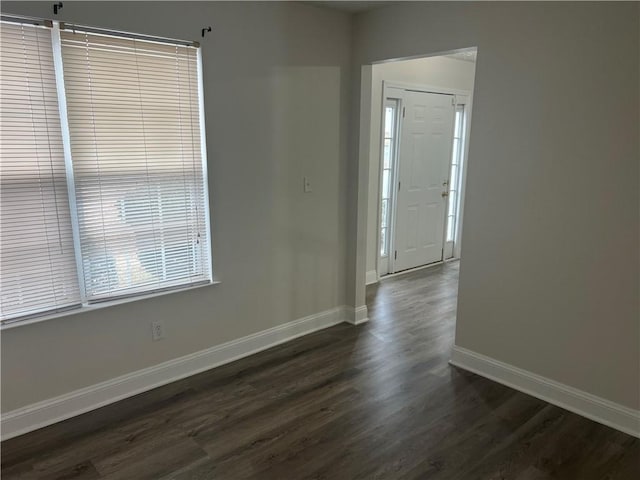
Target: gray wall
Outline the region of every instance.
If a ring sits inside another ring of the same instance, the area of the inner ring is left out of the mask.
[[[343,13],[296,3],[142,2],[65,2],[59,20],[156,35],[202,41],[213,241],[214,272],[221,284],[2,331],[2,410],[7,411],[256,332],[345,303],[347,120],[349,76],[350,17]],[[51,2],[26,3],[2,2],[2,12],[52,18]],[[150,340],[150,321],[163,320],[167,338],[156,343]],[[312,179],[313,192],[304,195],[301,182],[304,174]],[[214,30],[202,40],[199,29],[211,24]]]
[[[2,334],[2,407],[4,412],[342,304],[363,305],[367,216],[368,158],[362,161],[359,122],[361,65],[381,60],[437,53],[470,46],[479,46],[467,182],[457,337],[456,344],[633,408],[639,408],[639,122],[638,3],[505,4],[417,3],[384,7],[355,17],[354,25],[346,14],[293,3],[66,3],[60,18],[69,21],[172,37],[197,39],[201,28],[209,23],[215,28],[203,45],[215,273],[223,284],[6,330]],[[51,3],[2,3],[2,12],[51,17]],[[151,343],[149,322],[163,319],[168,338]],[[313,178],[313,194],[302,194],[302,175]]]
[[[354,36],[354,89],[360,87],[361,64],[477,46],[478,50],[465,206],[456,342],[460,346],[632,408],[640,409],[639,218],[639,15],[637,3],[467,3],[401,3],[356,16]],[[356,296],[363,294],[363,248],[353,263],[360,268],[352,272]],[[366,185],[367,173],[355,142],[351,160],[359,159],[359,185]],[[360,226],[350,245],[361,245],[365,230]],[[358,118],[353,115],[353,131],[359,131]],[[360,201],[358,213],[366,212],[366,202]]]

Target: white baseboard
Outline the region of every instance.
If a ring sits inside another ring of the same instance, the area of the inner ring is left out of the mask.
[[[366,272],[365,281],[367,286],[368,285],[374,284],[379,281],[377,271],[375,270],[371,270]]]
[[[640,437],[640,411],[632,409],[527,371],[455,345],[450,363],[455,366],[472,372],[550,403],[585,417],[636,437]]]
[[[361,305],[363,306],[355,307],[346,306],[342,308],[344,308],[346,316],[346,322],[355,325],[359,325],[368,322],[368,310],[366,305]]]
[[[149,390],[239,359],[307,334],[344,322],[354,323],[355,316],[353,307],[340,306],[241,338],[106,381],[5,413],[1,419],[2,441],[84,413]],[[363,313],[366,319],[366,306]]]

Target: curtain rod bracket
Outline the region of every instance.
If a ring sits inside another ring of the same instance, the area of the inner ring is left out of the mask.
[[[205,33],[207,32],[211,32],[212,31],[212,27],[210,26],[207,27],[202,29],[201,33],[203,38],[205,37]]]
[[[56,16],[57,15],[59,10],[63,8],[63,4],[62,2],[58,2],[53,4],[53,12]]]

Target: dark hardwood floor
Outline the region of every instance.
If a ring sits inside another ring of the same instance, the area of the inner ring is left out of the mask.
[[[494,479],[539,480],[640,479],[640,440],[634,438],[475,375],[449,366],[455,319],[458,265],[451,263],[386,280],[367,291],[370,323],[357,327],[342,324],[267,351],[12,440],[2,443],[2,479],[269,479]]]

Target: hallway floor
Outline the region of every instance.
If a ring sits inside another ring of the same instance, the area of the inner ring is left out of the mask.
[[[458,263],[451,263],[384,280],[366,291],[370,322],[358,327],[341,324],[238,361],[3,443],[2,448],[2,479],[244,479],[452,479],[575,480],[608,479],[633,480],[640,478],[640,440],[449,365],[455,323]]]

